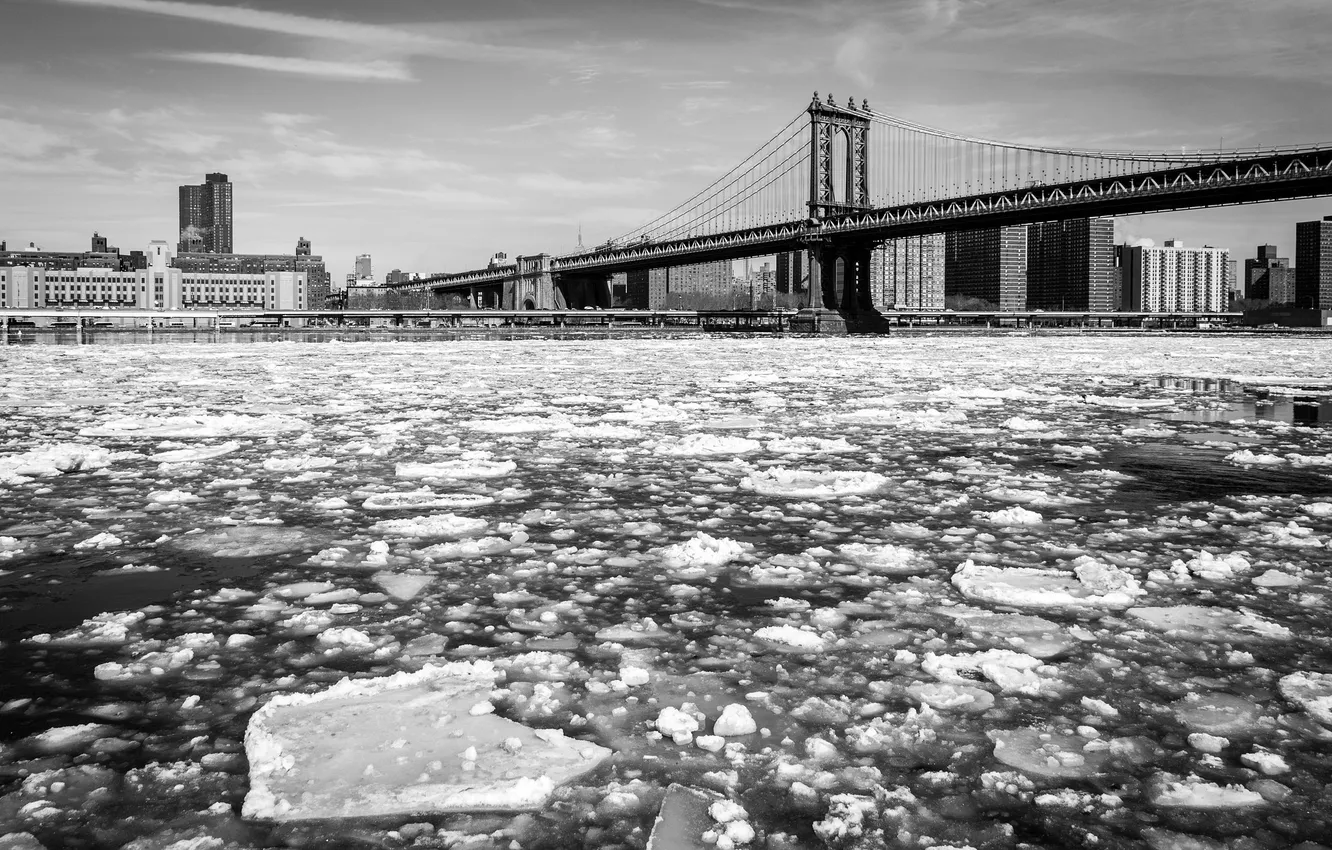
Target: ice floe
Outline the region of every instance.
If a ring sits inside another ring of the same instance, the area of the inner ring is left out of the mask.
[[[243,807],[244,816],[278,821],[490,810],[511,811],[541,807],[558,785],[594,768],[611,753],[595,744],[567,738],[557,730],[533,729],[489,713],[474,713],[476,705],[486,702],[494,681],[494,669],[486,662],[462,662],[374,679],[347,680],[315,694],[285,694],[274,697],[251,717],[244,737],[251,783]]]

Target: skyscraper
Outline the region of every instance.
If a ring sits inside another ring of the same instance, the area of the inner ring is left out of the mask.
[[[1327,216],[1323,220],[1296,223],[1296,236],[1295,302],[1298,307],[1332,309],[1332,216]]]
[[[204,183],[197,185],[183,185],[179,187],[179,234],[178,252],[233,253],[233,191],[227,175],[220,173],[208,173]]]
[[[1118,308],[1114,301],[1115,278],[1114,224],[1111,218],[1096,218],[1044,222],[1028,226],[1026,309],[1107,311]]]
[[[355,274],[357,279],[372,279],[373,277],[371,262],[371,255],[367,254],[356,255],[355,262]]]
[[[944,296],[973,298],[992,303],[998,310],[1015,311],[1026,309],[1028,229],[1024,224],[999,228],[948,233],[945,240]]]

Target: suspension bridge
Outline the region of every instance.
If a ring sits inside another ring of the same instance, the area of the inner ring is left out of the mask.
[[[573,309],[611,306],[609,279],[613,273],[759,256],[794,250],[809,251],[810,307],[837,310],[848,316],[872,312],[868,285],[871,246],[890,238],[1058,220],[1263,202],[1332,194],[1332,144],[1258,149],[1154,151],[1064,149],[1003,142],[930,128],[875,111],[866,101],[841,105],[816,93],[809,105],[741,162],[669,212],[598,247],[564,255],[534,254],[478,270],[432,276],[394,286],[401,291],[465,292],[472,304],[515,310]]]

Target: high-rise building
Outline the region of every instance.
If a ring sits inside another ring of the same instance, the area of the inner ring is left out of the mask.
[[[1115,267],[1113,218],[1096,218],[1043,222],[1028,226],[1026,308],[1046,310],[1106,311],[1114,309]]]
[[[1328,216],[1320,221],[1299,222],[1296,226],[1295,302],[1298,307],[1332,309],[1332,216]]]
[[[942,234],[928,234],[887,240],[872,247],[870,259],[870,279],[871,301],[877,307],[889,309],[924,309],[937,310],[944,309],[946,237]]]
[[[946,297],[966,297],[988,302],[1005,311],[1016,311],[1026,309],[1028,228],[1023,224],[1007,227],[950,233],[945,237],[944,293]]]
[[[807,292],[809,287],[809,257],[807,251],[782,252],[776,255],[775,280],[776,293],[783,295],[795,293]]]
[[[358,279],[369,279],[373,278],[371,262],[371,256],[367,254],[356,255],[355,262],[355,274]]]
[[[1126,277],[1126,309],[1135,312],[1212,312],[1228,308],[1227,277],[1230,251],[1217,248],[1186,248],[1178,240],[1167,240],[1163,247],[1134,247],[1130,249]]]
[[[178,252],[230,254],[233,249],[233,187],[225,173],[208,173],[203,184],[179,186],[179,231]]]
[[[1240,286],[1240,297],[1277,303],[1288,303],[1294,301],[1294,271],[1290,268],[1288,259],[1277,256],[1278,251],[1276,245],[1259,245],[1256,250],[1256,256],[1245,260],[1245,274]]]

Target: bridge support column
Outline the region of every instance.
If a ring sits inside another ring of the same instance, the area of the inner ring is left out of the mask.
[[[826,241],[821,240],[808,245],[809,259],[809,305],[791,319],[790,328],[793,333],[809,333],[819,335],[845,335],[847,331],[846,319],[837,311],[838,299],[836,288],[837,255],[832,245]]]
[[[552,254],[542,254],[517,258],[515,277],[504,281],[502,301],[504,309],[515,310],[545,310],[561,308],[552,270]]]

